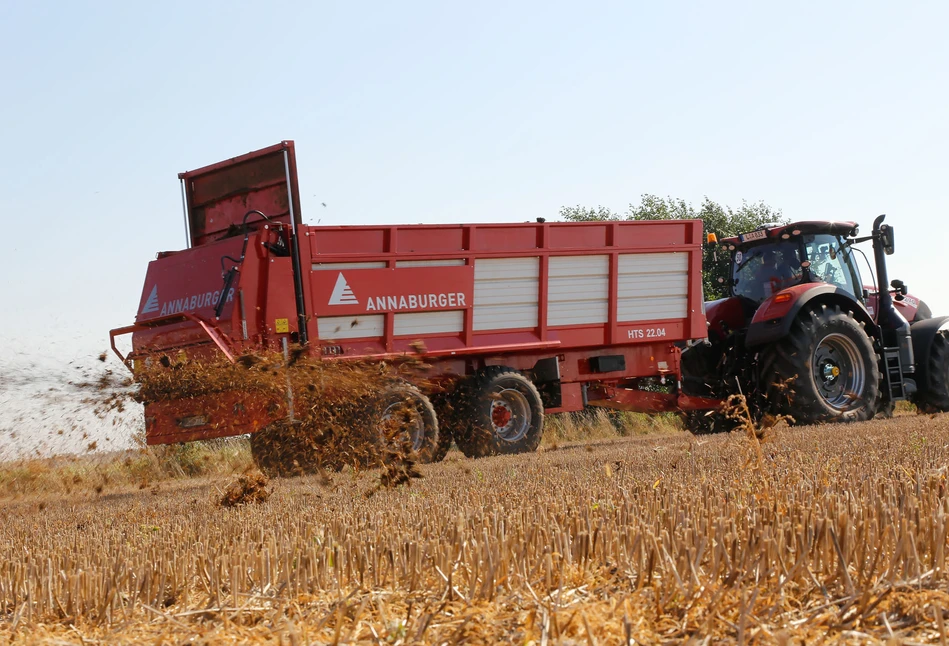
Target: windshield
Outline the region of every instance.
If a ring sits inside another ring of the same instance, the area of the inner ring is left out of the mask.
[[[744,297],[759,303],[786,288],[800,283],[805,279],[801,253],[809,263],[807,281],[828,283],[845,290],[859,300],[860,291],[855,288],[860,282],[849,247],[843,246],[841,238],[827,234],[805,235],[795,239],[757,245],[735,251],[733,256],[732,283],[733,295]]]
[[[733,293],[737,296],[742,296],[758,302],[765,300],[775,293],[790,286],[801,282],[802,274],[799,243],[789,241],[783,241],[735,251],[733,267]]]
[[[852,260],[852,251],[847,247],[841,248],[841,240],[836,236],[825,234],[821,235],[807,235],[802,237],[807,256],[811,263],[810,270],[813,281],[829,283],[845,290],[856,298],[860,290],[855,289],[855,284],[859,284],[856,273],[855,265]]]

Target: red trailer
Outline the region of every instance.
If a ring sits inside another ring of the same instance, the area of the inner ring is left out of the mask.
[[[185,352],[190,358],[222,353],[232,360],[250,349],[278,350],[297,344],[324,360],[389,359],[421,352],[430,366],[430,379],[466,385],[467,398],[483,397],[480,407],[497,441],[486,452],[529,450],[538,445],[544,412],[577,411],[590,404],[651,412],[711,408],[717,403],[679,393],[680,349],[708,335],[702,296],[702,221],[548,223],[543,221],[516,224],[386,225],[386,226],[308,226],[301,221],[293,141],[283,143],[180,175],[188,236],[188,249],[160,253],[150,262],[135,324],[111,331],[113,349],[131,367],[133,360]],[[253,433],[270,421],[265,410],[235,393],[146,404],[146,439],[150,445]],[[505,442],[504,428],[526,428],[531,440]],[[116,349],[115,337],[132,332],[132,351],[127,357]],[[478,401],[468,401],[471,418],[479,418]],[[459,431],[442,427],[442,445],[451,430],[459,441]]]

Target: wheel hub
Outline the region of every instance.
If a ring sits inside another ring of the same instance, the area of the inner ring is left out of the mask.
[[[412,451],[419,451],[424,440],[425,428],[424,421],[410,401],[396,401],[387,406],[380,417],[383,427],[388,426],[409,441]]]
[[[492,403],[491,418],[496,430],[501,430],[509,425],[513,417],[510,407],[504,401],[496,401]]]
[[[495,393],[491,402],[490,415],[491,424],[497,438],[504,442],[518,442],[529,432],[532,417],[530,405],[525,395],[515,388],[505,388]]]
[[[866,382],[866,368],[854,341],[844,334],[834,333],[828,335],[821,340],[815,349],[812,361],[814,376],[819,394],[829,406],[841,411],[848,410],[860,404]]]
[[[822,377],[825,383],[829,385],[834,383],[840,375],[840,368],[836,365],[830,362],[828,362],[823,365],[822,371]]]

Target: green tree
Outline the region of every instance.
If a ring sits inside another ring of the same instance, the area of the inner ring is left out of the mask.
[[[704,231],[716,233],[720,239],[753,230],[762,224],[775,222],[784,223],[788,221],[779,210],[761,202],[749,203],[744,200],[739,208],[724,207],[706,197],[697,208],[684,200],[670,197],[663,198],[645,193],[638,204],[629,204],[626,213],[616,213],[607,207],[599,206],[593,208],[580,206],[561,208],[560,215],[567,221],[650,220],[699,219],[703,221]],[[729,253],[721,247],[705,244],[703,258],[703,282],[705,299],[713,300],[727,295],[727,281],[729,277]]]

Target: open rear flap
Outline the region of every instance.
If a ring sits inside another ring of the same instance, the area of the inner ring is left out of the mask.
[[[179,174],[183,189],[190,247],[203,245],[241,232],[240,227],[247,212],[254,209],[261,211],[272,220],[280,221],[295,227],[301,223],[297,174],[293,141],[287,140],[275,145],[205,167]],[[251,215],[247,224],[262,222],[259,216]]]

